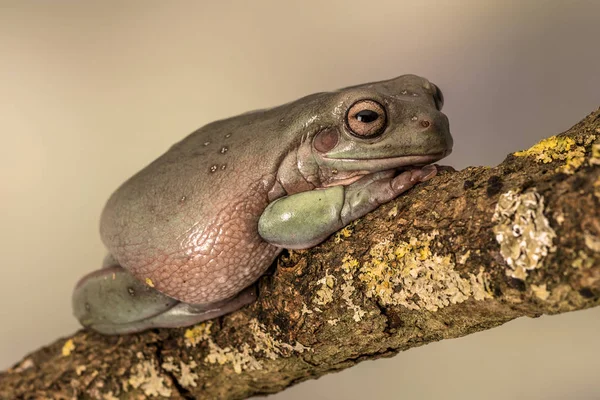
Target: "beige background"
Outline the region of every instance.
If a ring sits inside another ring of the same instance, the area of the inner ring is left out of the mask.
[[[211,120],[291,100],[309,93],[409,73],[424,75],[443,88],[456,148],[446,162],[460,168],[470,165],[495,165],[509,152],[527,147],[543,137],[566,129],[600,104],[599,1],[588,1],[305,1],[294,2],[274,1],[125,1],[0,1],[0,205],[0,239],[3,259],[0,298],[0,368],[8,367],[28,352],[78,328],[70,310],[70,292],[78,276],[98,267],[104,252],[97,233],[98,216],[105,200],[120,183],[189,132]],[[491,331],[410,350],[391,359],[364,363],[347,371],[302,384],[272,399],[389,399],[599,399],[600,309],[559,316],[518,320]]]

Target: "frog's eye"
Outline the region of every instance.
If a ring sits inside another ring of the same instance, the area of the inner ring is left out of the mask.
[[[441,111],[444,104],[444,99],[442,91],[441,91],[437,85],[432,84],[434,93],[433,92],[434,101],[435,99],[436,108],[440,111]]]
[[[359,100],[350,107],[346,115],[346,123],[351,133],[355,136],[362,138],[369,138],[380,135],[384,130],[386,126],[386,113],[384,107],[376,101],[370,100]]]

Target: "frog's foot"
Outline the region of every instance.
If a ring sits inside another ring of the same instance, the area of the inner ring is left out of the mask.
[[[258,229],[259,233],[264,240],[276,246],[292,249],[301,249],[311,247],[323,241],[329,236],[349,223],[375,209],[382,204],[390,201],[419,183],[430,179],[436,175],[436,166],[428,165],[421,168],[415,168],[402,172],[396,176],[396,171],[392,170],[383,171],[367,175],[347,186],[335,186],[322,189],[303,192],[280,198],[269,204],[259,219]]]
[[[72,299],[74,314],[79,321],[84,326],[104,334],[124,334],[137,332],[152,328],[167,327],[179,327],[188,326],[232,312],[256,300],[255,290],[253,286],[245,289],[233,298],[206,304],[191,304],[183,303],[165,295],[136,279],[128,272],[120,266],[112,266],[95,271],[83,277],[76,286]]]

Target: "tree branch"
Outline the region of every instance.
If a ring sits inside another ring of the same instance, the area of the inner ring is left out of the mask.
[[[241,399],[254,395],[278,392],[296,383],[355,365],[362,360],[394,355],[402,350],[495,327],[517,317],[560,313],[597,306],[600,300],[600,109],[563,134],[546,139],[526,151],[511,154],[496,168],[473,167],[457,172],[448,170],[356,222],[313,249],[286,253],[259,283],[259,301],[235,313],[191,328],[155,330],[136,335],[108,337],[84,330],[30,354],[16,366],[0,374],[0,398],[54,398],[135,399],[159,396],[177,399]]]

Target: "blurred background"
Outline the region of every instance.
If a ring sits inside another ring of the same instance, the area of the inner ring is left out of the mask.
[[[496,165],[511,151],[527,148],[541,138],[564,131],[600,105],[599,1],[358,1],[104,1],[55,1],[0,1],[0,178],[0,244],[3,259],[0,298],[0,370],[8,367],[29,352],[79,328],[71,314],[70,295],[77,278],[100,265],[104,252],[98,233],[98,217],[105,201],[117,186],[180,139],[205,123],[253,109],[278,105],[310,93],[413,73],[425,76],[442,88],[456,148],[446,162],[459,169],[471,165]],[[496,329],[407,351],[391,359],[366,362],[346,371],[301,384],[270,398],[281,400],[306,399],[600,399],[600,340],[600,308],[557,316],[517,320]]]

